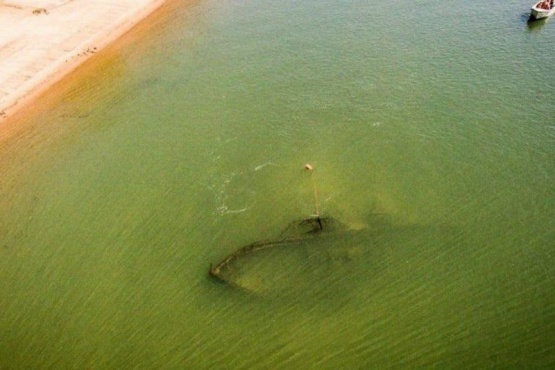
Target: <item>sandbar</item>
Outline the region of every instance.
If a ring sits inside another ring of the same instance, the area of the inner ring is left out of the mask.
[[[0,88],[0,123],[72,71],[78,66],[125,33],[164,3],[164,0],[0,0]]]

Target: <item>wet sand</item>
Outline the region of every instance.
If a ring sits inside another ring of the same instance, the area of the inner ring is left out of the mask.
[[[0,34],[0,123],[21,108],[103,48],[121,36],[165,2],[162,0],[122,0],[108,2],[99,0],[0,0],[0,23],[2,30]]]

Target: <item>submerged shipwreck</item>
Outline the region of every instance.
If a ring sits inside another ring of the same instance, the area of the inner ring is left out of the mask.
[[[258,241],[241,247],[225,257],[219,263],[211,265],[208,274],[214,281],[239,291],[271,298],[289,297],[302,301],[323,302],[332,305],[352,298],[362,291],[373,294],[384,289],[388,276],[397,276],[400,267],[407,276],[418,276],[428,269],[438,269],[438,263],[443,270],[455,271],[460,267],[452,266],[448,256],[466,253],[465,239],[461,231],[451,226],[439,225],[395,225],[386,214],[372,214],[364,224],[347,225],[333,218],[312,218],[290,224],[283,233],[274,239]]]
[[[309,172],[314,195],[315,213],[312,217],[292,223],[275,239],[258,241],[242,247],[227,256],[217,264],[210,266],[209,275],[218,281],[241,290],[250,292],[278,294],[285,291],[289,293],[307,284],[314,286],[314,280],[327,275],[327,271],[361,256],[368,239],[368,228],[350,227],[332,217],[321,217],[319,209],[318,196],[313,174],[313,167],[309,164],[305,164],[305,170]]]
[[[238,260],[258,251],[271,248],[287,246],[292,246],[316,237],[325,231],[329,231],[328,227],[333,230],[342,225],[334,219],[328,218],[316,217],[293,223],[282,233],[282,236],[290,233],[290,236],[282,237],[276,240],[259,241],[245,246],[239,249],[225,258],[220,262],[214,266],[210,266],[209,274],[214,277],[224,282],[232,283],[229,278],[228,273]],[[300,232],[300,235],[295,236],[293,235]]]
[[[322,278],[329,279],[329,272],[333,270],[338,273],[336,277],[341,279],[354,271],[351,264],[362,259],[369,250],[366,246],[372,231],[368,228],[352,228],[331,217],[313,217],[308,219],[291,223],[277,239],[257,241],[242,247],[227,256],[218,263],[210,266],[209,275],[217,281],[238,289],[253,293],[265,293],[278,294],[298,290],[305,286],[315,287]]]
[[[398,266],[399,261],[403,261],[403,268],[408,269],[414,263],[415,268],[419,269],[437,260],[449,246],[460,242],[457,231],[445,226],[397,225],[392,222],[388,214],[381,212],[371,212],[368,218],[356,224],[346,224],[334,218],[321,216],[318,207],[318,199],[314,180],[311,175],[316,213],[312,217],[300,221],[292,222],[277,238],[257,241],[241,247],[228,255],[216,264],[209,265],[209,276],[217,282],[242,291],[272,297],[296,297],[305,301],[310,295],[320,300],[324,297],[328,297],[327,304],[331,304],[359,290],[381,289],[381,278],[392,273],[392,266]],[[312,166],[306,165],[305,169],[312,173]]]

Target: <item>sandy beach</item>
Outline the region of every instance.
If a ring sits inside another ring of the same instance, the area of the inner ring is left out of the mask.
[[[91,0],[0,0],[0,83],[0,122],[6,119],[92,56],[113,41],[120,37],[140,21],[164,3],[164,0],[123,0],[113,1]]]

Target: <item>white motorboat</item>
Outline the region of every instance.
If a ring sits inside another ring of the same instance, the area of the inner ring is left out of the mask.
[[[535,19],[541,19],[546,18],[550,16],[555,13],[555,6],[553,6],[553,2],[549,0],[542,0],[538,2],[531,8],[531,17]]]

